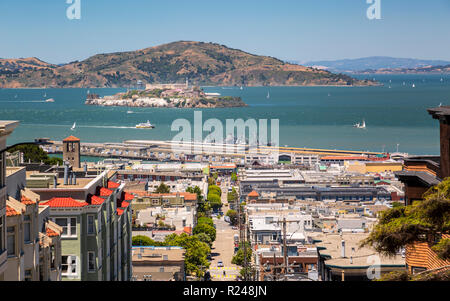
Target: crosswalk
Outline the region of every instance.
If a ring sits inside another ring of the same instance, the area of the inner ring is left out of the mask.
[[[218,279],[236,279],[237,275],[212,275],[211,277]]]
[[[239,269],[235,267],[234,267],[211,267],[210,270],[233,270],[235,271]]]

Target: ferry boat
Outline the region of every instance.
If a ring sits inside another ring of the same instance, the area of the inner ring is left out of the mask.
[[[136,125],[136,128],[140,128],[149,129],[155,128],[155,126],[150,123],[150,121],[145,122],[147,123],[140,123]]]

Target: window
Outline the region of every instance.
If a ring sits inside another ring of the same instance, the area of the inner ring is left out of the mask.
[[[31,216],[29,215],[25,215],[24,218],[24,242],[26,243],[30,243],[31,241]]]
[[[87,233],[88,235],[92,235],[95,234],[95,220],[93,215],[88,215],[87,218]]]
[[[101,232],[102,220],[102,214],[101,210],[98,214],[97,219],[98,228],[98,232]]]
[[[62,256],[62,275],[65,276],[76,276],[77,274],[77,257],[72,255],[68,255],[70,256]]]
[[[88,252],[88,272],[95,272],[96,268],[95,256],[95,252]]]
[[[50,253],[51,269],[54,269],[55,267],[55,247],[53,244],[50,248]]]
[[[160,273],[164,273],[164,267],[160,267]]]
[[[16,241],[15,234],[15,227],[8,227],[7,230],[7,255],[10,256],[15,256],[16,254],[16,248],[15,239]]]
[[[32,270],[30,269],[26,270],[25,271],[25,281],[32,281]]]
[[[0,253],[2,253],[3,252],[5,248],[4,247],[4,242],[3,244],[4,238],[4,227],[3,223],[4,217],[2,216],[0,216]]]
[[[103,251],[102,248],[99,248],[98,253],[98,264],[100,269],[102,266],[102,262],[103,258],[102,255]]]
[[[61,218],[54,218],[53,221],[57,224],[63,228],[62,237],[76,237],[77,235],[77,218],[68,218],[65,217]]]

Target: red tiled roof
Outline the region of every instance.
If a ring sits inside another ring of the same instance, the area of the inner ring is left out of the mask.
[[[100,190],[100,196],[110,196],[113,192],[109,189],[102,187]]]
[[[121,204],[121,207],[124,208],[128,207],[130,204],[129,202],[125,201],[124,200]]]
[[[49,237],[55,237],[59,236],[59,234],[51,229],[49,228],[47,228],[46,231],[46,235]]]
[[[184,230],[183,231],[187,234],[191,234],[192,232],[192,228],[190,227],[184,227]]]
[[[104,203],[105,199],[99,196],[93,195],[91,198],[91,204],[94,205],[100,205]]]
[[[247,195],[250,197],[259,197],[259,193],[254,190]]]
[[[125,192],[123,198],[125,201],[130,201],[134,200],[135,196],[129,193]]]
[[[52,199],[46,202],[40,204],[43,205],[47,205],[54,208],[74,207],[81,207],[88,206],[89,204],[85,202],[77,201],[71,198],[52,198]]]
[[[119,208],[117,209],[117,213],[119,216],[123,214],[124,212],[124,210]]]
[[[17,211],[11,207],[7,205],[6,208],[6,216],[8,217],[20,215],[21,213]]]
[[[80,139],[76,137],[72,136],[70,136],[63,140],[64,141],[71,142],[75,142],[80,141]]]
[[[30,199],[24,196],[22,196],[21,199],[21,203],[25,205],[32,205],[36,203],[37,202],[33,201]]]
[[[110,181],[108,182],[108,186],[107,188],[111,189],[115,189],[120,187],[120,184],[115,182]]]

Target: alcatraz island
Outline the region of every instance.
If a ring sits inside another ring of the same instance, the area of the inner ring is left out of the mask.
[[[222,96],[218,93],[205,93],[202,88],[195,86],[190,86],[187,81],[186,84],[147,84],[144,90],[131,90],[110,96],[99,97],[97,94],[88,94],[85,104],[89,105],[112,106],[141,107],[188,108],[213,108],[236,107],[246,107],[247,105],[240,97]]]

